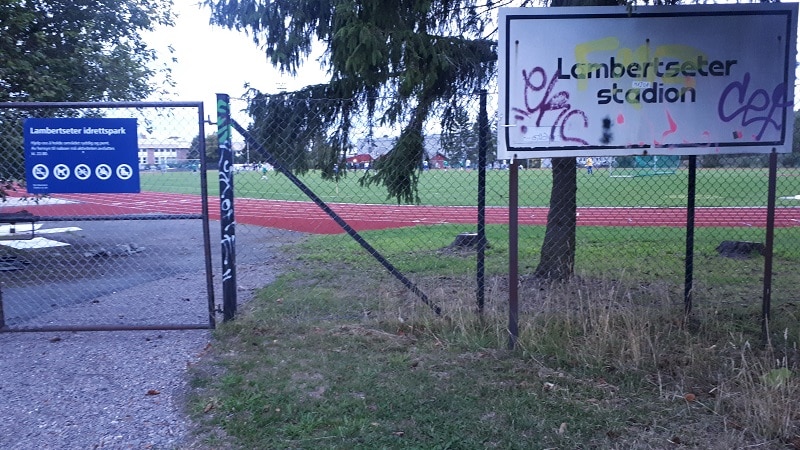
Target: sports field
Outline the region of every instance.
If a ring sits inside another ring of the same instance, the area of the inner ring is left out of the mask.
[[[318,173],[310,173],[300,178],[356,231],[412,226],[456,223],[477,224],[477,171],[424,171],[419,180],[420,205],[399,205],[387,198],[382,186],[363,187],[358,182],[361,173],[352,173],[338,182],[322,180]],[[655,226],[686,227],[687,174],[683,170],[671,175],[625,178],[611,178],[601,169],[593,175],[578,173],[578,226]],[[186,172],[142,173],[142,194],[53,194],[51,198],[67,202],[30,205],[27,209],[40,216],[150,214],[198,214],[201,210],[198,173]],[[284,176],[270,172],[265,180],[259,172],[243,171],[234,175],[236,197],[235,218],[238,223],[320,234],[342,233],[341,228]],[[762,227],[766,225],[767,175],[763,169],[732,169],[728,170],[700,170],[697,176],[697,205],[695,225],[699,227]],[[521,170],[519,187],[520,197],[519,221],[521,225],[542,225],[546,223],[550,190],[550,170]],[[800,227],[800,170],[779,172],[775,226],[781,228]],[[508,171],[488,171],[486,224],[508,224]],[[210,217],[219,218],[217,172],[209,172]]]
[[[688,171],[679,169],[675,174],[626,178],[611,177],[608,169],[595,169],[595,174],[589,175],[582,170],[578,173],[578,206],[597,207],[682,207],[686,206]],[[762,207],[767,204],[767,169],[701,169],[697,171],[696,192],[697,207]],[[420,204],[436,206],[472,206],[477,204],[478,171],[431,170],[420,173],[419,186]],[[338,182],[321,179],[319,173],[313,171],[298,177],[325,202],[368,204],[397,204],[393,199],[387,199],[385,187],[379,186],[360,186],[364,170],[350,172]],[[235,191],[238,198],[307,201],[305,195],[284,176],[271,170],[265,180],[258,171],[241,171],[234,175]],[[181,193],[199,193],[199,175],[191,172],[145,173],[141,177],[142,191]],[[551,171],[546,169],[520,170],[519,182],[520,206],[547,206],[550,198]],[[800,169],[783,169],[778,172],[777,193],[779,206],[800,206]],[[508,206],[508,170],[489,170],[486,177],[486,206]],[[213,197],[219,193],[217,171],[208,171],[209,191]]]

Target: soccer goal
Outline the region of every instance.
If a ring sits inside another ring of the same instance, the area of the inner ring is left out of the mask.
[[[677,155],[654,155],[650,156],[615,157],[609,169],[609,176],[613,178],[629,178],[647,176],[666,175],[670,175],[675,173],[680,165],[682,159]]]

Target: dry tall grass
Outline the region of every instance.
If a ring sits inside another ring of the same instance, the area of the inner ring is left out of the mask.
[[[544,284],[536,280],[525,280],[520,285],[519,335],[516,349],[530,361],[554,371],[635,374],[649,381],[658,400],[681,399],[692,406],[702,408],[722,423],[728,436],[719,448],[744,446],[739,437],[749,443],[767,441],[800,449],[800,389],[798,341],[800,324],[787,324],[781,341],[764,343],[753,333],[730,331],[753,325],[728,322],[730,316],[721,317],[708,308],[697,307],[690,317],[684,317],[680,287],[654,284],[632,286],[616,280],[576,277],[572,282]],[[471,281],[455,277],[430,280],[426,290],[434,293],[435,301],[442,307],[445,320],[434,317],[426,306],[411,298],[399,309],[396,304],[397,292],[386,293],[387,308],[383,318],[418,327],[436,335],[446,345],[460,342],[504,349],[508,341],[507,279],[490,280],[486,305],[482,313],[477,315]],[[705,299],[706,304],[713,304],[714,299]]]

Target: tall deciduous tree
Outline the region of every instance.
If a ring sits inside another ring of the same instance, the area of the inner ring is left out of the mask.
[[[149,82],[156,72],[151,66],[157,55],[146,46],[142,33],[153,30],[157,25],[172,25],[171,0],[4,0],[0,7],[0,101],[95,101],[136,100],[146,98],[154,89]]]
[[[205,146],[205,156],[207,164],[213,165],[215,162],[219,160],[219,142],[217,133],[212,133],[205,136],[204,142]],[[199,136],[195,136],[191,141],[189,150],[187,154],[187,159],[193,159],[200,160],[200,150],[201,148]]]
[[[172,25],[171,0],[3,0],[0,4],[0,102],[20,101],[41,102],[140,100],[155,92],[156,84],[150,81],[159,73],[164,75],[162,86],[172,84],[168,68],[158,70],[152,67],[157,55],[146,46],[143,34],[159,25]],[[21,180],[24,172],[19,122],[27,112],[3,108],[0,112],[0,199],[5,197],[5,186],[11,186],[11,182]]]

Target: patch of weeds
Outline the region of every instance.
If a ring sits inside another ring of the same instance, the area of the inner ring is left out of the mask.
[[[497,448],[510,449],[589,448],[785,448],[800,431],[797,343],[799,327],[784,321],[798,310],[791,302],[778,301],[775,307],[786,312],[772,322],[790,325],[780,329],[773,327],[771,348],[761,345],[757,309],[727,305],[728,296],[705,295],[688,318],[684,317],[681,281],[657,278],[647,280],[582,273],[569,283],[543,285],[527,279],[520,287],[520,333],[516,350],[506,350],[508,307],[503,301],[507,279],[489,277],[487,303],[478,316],[470,276],[453,272],[417,276],[416,281],[443,309],[440,318],[390,277],[341,260],[307,262],[263,290],[234,322],[221,325],[206,365],[216,369],[200,373],[192,409],[201,423],[222,429],[239,448],[346,449],[399,448]]]

